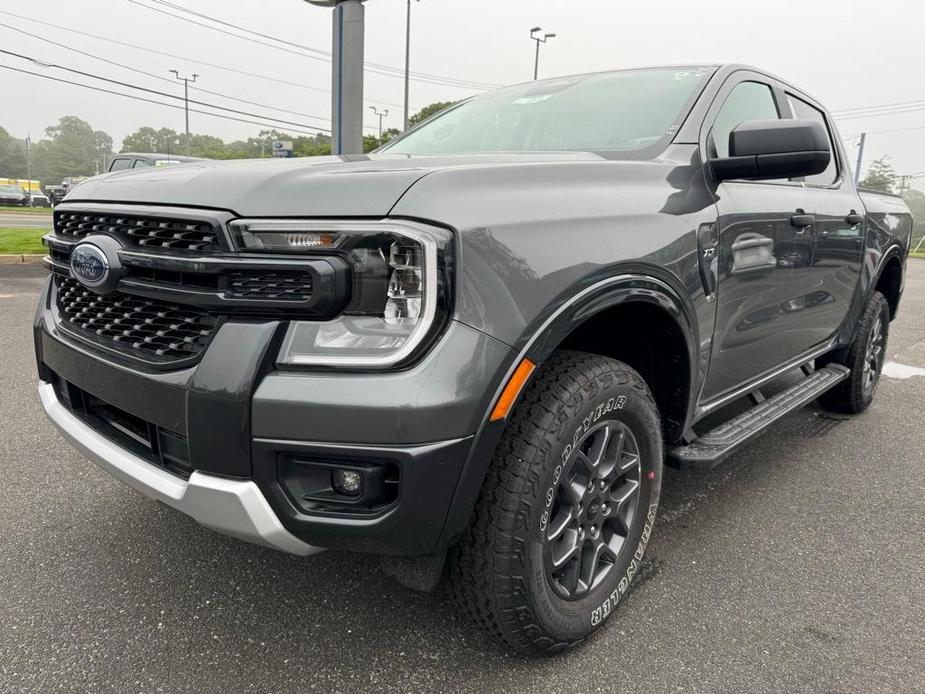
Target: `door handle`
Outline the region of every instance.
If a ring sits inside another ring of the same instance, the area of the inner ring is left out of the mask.
[[[774,242],[772,239],[765,237],[750,237],[737,241],[732,244],[730,248],[733,252],[737,252],[748,249],[772,246]]]
[[[791,216],[790,221],[791,225],[800,228],[804,228],[814,224],[815,222],[815,215],[811,214],[804,214],[802,213]]]
[[[863,215],[859,214],[854,210],[850,210],[852,211],[846,216],[845,221],[852,226],[860,225],[864,220]]]

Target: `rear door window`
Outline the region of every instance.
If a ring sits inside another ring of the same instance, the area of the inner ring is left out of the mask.
[[[830,129],[823,112],[810,104],[795,96],[788,93],[787,98],[795,118],[800,119],[812,120],[821,124],[826,131],[828,139],[831,156],[828,167],[822,173],[806,177],[802,180],[809,185],[830,186],[837,180],[838,172],[835,150]]]
[[[128,158],[117,158],[112,160],[109,171],[117,171],[124,170],[130,168],[132,163],[132,159]]]

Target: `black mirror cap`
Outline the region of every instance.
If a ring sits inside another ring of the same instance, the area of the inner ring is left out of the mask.
[[[761,180],[809,176],[824,172],[832,159],[827,133],[821,124],[813,120],[792,119],[788,120],[760,120],[743,122],[730,133],[729,149],[730,157],[711,159],[709,164],[717,180],[740,179]]]
[[[829,151],[828,135],[822,125],[816,121],[799,119],[787,120],[757,120],[743,122],[733,129],[729,136],[729,157],[754,156],[812,151]]]

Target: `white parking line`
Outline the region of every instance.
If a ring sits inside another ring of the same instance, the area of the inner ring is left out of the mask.
[[[925,368],[906,365],[891,361],[887,361],[882,368],[882,375],[892,378],[899,379],[906,379],[917,376],[925,376]]]

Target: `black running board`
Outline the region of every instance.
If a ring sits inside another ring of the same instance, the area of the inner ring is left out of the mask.
[[[713,466],[719,463],[737,448],[760,434],[787,414],[803,407],[848,377],[850,372],[845,366],[833,364],[817,370],[789,388],[757,404],[748,410],[699,437],[690,444],[677,446],[668,450],[666,462],[673,467],[685,467],[695,465]]]

